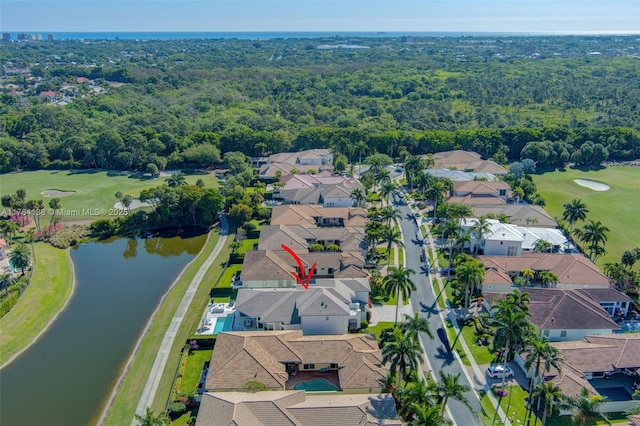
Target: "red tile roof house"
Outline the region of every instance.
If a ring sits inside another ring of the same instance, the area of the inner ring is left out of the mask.
[[[554,287],[559,288],[610,288],[609,280],[595,264],[585,256],[581,254],[535,253],[523,253],[522,256],[478,256],[478,260],[485,265],[485,276],[482,285],[483,292],[510,292],[514,286],[513,279],[517,276],[522,275],[522,271],[528,269],[533,270],[537,274],[542,271],[549,271],[555,273],[558,278],[558,282]]]
[[[55,99],[56,95],[57,95],[55,91],[41,91],[39,95],[40,97],[51,100]]]
[[[553,368],[549,372],[543,371],[545,381],[550,381],[558,386],[566,395],[579,396],[584,386],[592,395],[601,395],[609,400],[600,406],[603,412],[623,412],[638,406],[640,401],[632,399],[632,392],[640,387],[640,334],[634,333],[624,333],[607,335],[590,335],[579,341],[556,342],[551,344],[559,349],[563,358],[560,371]],[[520,366],[524,365],[523,359],[528,355],[522,352],[516,359]],[[561,415],[571,414],[567,411],[561,411]],[[540,382],[540,374],[535,381]],[[532,370],[528,376],[534,375]]]
[[[455,169],[465,171],[485,172],[497,175],[503,175],[507,174],[507,170],[493,161],[483,160],[480,155],[474,152],[459,150],[453,150],[451,151],[439,152],[432,155],[436,168],[442,168]]]

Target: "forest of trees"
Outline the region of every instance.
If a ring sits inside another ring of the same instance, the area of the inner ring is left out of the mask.
[[[571,161],[586,164],[638,158],[640,146],[640,75],[633,37],[589,37],[433,38],[351,38],[247,40],[101,41],[67,41],[0,44],[0,62],[4,71],[4,90],[0,97],[0,171],[52,168],[98,168],[145,171],[173,167],[211,167],[229,150],[251,155],[329,146],[352,159],[359,142],[395,158],[403,148],[414,155],[456,148],[472,150],[502,163],[531,157],[543,169]],[[44,91],[67,93],[73,102],[58,107],[39,95]],[[337,48],[345,44],[367,47],[358,49]]]

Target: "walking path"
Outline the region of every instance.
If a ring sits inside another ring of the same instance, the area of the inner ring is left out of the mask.
[[[139,401],[136,410],[136,414],[140,415],[144,415],[146,408],[151,407],[172,346],[183,319],[201,282],[210,266],[212,265],[224,246],[228,232],[228,225],[223,215],[221,218],[221,229],[220,236],[215,247],[198,271],[192,280],[181,301],[164,336],[157,355]],[[137,425],[137,421],[133,418],[131,425]]]

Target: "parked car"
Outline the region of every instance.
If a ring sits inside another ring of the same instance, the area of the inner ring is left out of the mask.
[[[514,370],[507,366],[501,365],[492,365],[487,368],[487,375],[491,378],[502,378],[503,376],[509,378],[515,376]]]

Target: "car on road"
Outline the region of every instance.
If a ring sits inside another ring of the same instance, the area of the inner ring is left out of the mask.
[[[512,368],[502,365],[492,365],[487,368],[487,376],[491,378],[500,378],[504,377],[508,378],[516,376]]]

